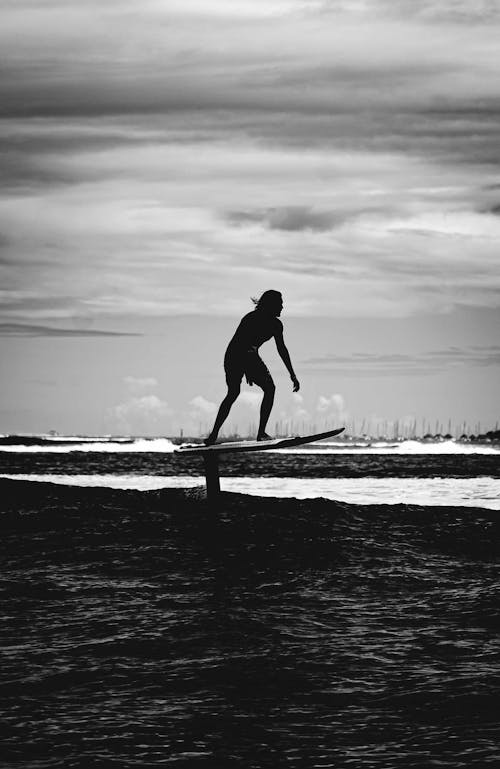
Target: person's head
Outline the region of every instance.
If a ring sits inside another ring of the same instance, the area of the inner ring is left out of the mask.
[[[279,316],[283,308],[283,301],[281,293],[275,290],[267,290],[257,299],[251,298],[257,309],[272,315]]]

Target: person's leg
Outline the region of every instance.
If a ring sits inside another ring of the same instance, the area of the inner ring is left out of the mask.
[[[240,384],[235,382],[228,384],[228,391],[220,406],[213,428],[209,436],[205,439],[204,444],[209,445],[213,444],[216,442],[220,428],[228,416],[231,408],[233,404],[236,400],[240,392]]]
[[[261,404],[260,415],[260,419],[257,437],[258,441],[270,439],[270,436],[266,432],[266,427],[273,406],[275,391],[275,386],[273,381],[270,377],[265,383],[260,384],[264,392],[264,396]]]
[[[245,371],[247,378],[257,385],[262,389],[264,394],[260,410],[260,417],[257,438],[258,441],[270,439],[270,436],[266,432],[266,427],[272,408],[274,402],[275,388],[274,382],[268,369],[263,360],[257,354],[248,359]]]

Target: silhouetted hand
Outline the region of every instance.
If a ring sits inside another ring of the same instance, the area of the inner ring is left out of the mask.
[[[300,384],[297,378],[296,377],[292,377],[293,387],[293,392],[298,392],[300,388]]]

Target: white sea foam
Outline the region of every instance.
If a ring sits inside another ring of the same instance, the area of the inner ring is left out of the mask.
[[[488,477],[464,478],[346,478],[323,479],[241,477],[222,477],[221,490],[260,496],[281,497],[294,497],[300,499],[323,497],[328,499],[363,505],[386,504],[402,504],[444,506],[477,507],[500,510],[500,479]],[[204,476],[107,475],[1,474],[1,478],[29,481],[42,481],[82,487],[105,487],[119,489],[134,489],[144,491],[165,488],[189,488],[205,484]]]
[[[453,440],[429,442],[423,442],[415,440],[406,440],[399,442],[390,442],[378,441],[372,442],[326,441],[302,445],[292,448],[272,449],[272,453],[311,454],[382,454],[386,455],[465,454],[500,455],[500,446],[482,444],[457,442]],[[47,443],[28,445],[0,445],[0,452],[17,453],[56,453],[85,452],[120,453],[172,453],[177,446],[166,438],[155,438],[119,439],[111,437],[36,436],[54,442],[54,446]]]
[[[491,445],[457,442],[452,440],[431,442],[422,442],[415,440],[408,440],[399,442],[388,442],[378,441],[371,443],[325,442],[314,443],[289,449],[275,449],[274,451],[282,453],[347,454],[377,454],[384,455],[469,454],[500,455],[500,447]]]
[[[115,489],[148,491],[164,488],[185,488],[197,486],[205,483],[205,478],[201,476],[165,476],[141,475],[83,474],[67,475],[46,473],[48,474],[0,474],[0,478],[28,481],[47,482],[63,485],[86,487],[103,487]]]
[[[86,452],[115,453],[142,453],[146,452],[161,453],[172,453],[176,446],[169,440],[165,438],[147,439],[137,439],[131,442],[127,441],[91,439],[78,439],[78,442],[67,445],[4,445],[0,446],[0,451],[15,453],[57,453]],[[66,437],[65,441],[74,440]]]

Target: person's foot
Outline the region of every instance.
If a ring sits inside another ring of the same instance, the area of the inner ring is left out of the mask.
[[[257,441],[263,441],[272,440],[272,437],[266,433],[264,432],[265,433],[258,434],[257,437]]]
[[[203,440],[204,445],[206,446],[210,446],[215,444],[217,439],[217,436],[209,435],[208,437]]]

